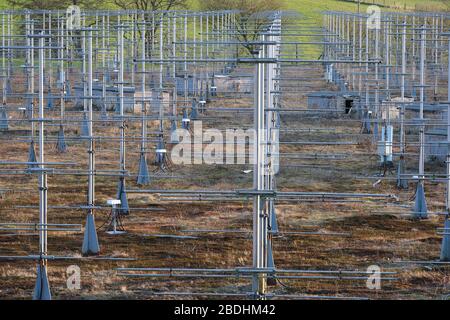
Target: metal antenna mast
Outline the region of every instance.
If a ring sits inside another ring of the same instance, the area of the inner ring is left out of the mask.
[[[150,183],[150,177],[148,171],[146,156],[146,148],[147,128],[147,112],[146,103],[147,99],[146,86],[146,64],[145,60],[146,56],[146,31],[145,16],[143,13],[142,16],[141,45],[141,59],[142,57],[141,68],[141,108],[142,117],[141,126],[141,136],[142,136],[140,157],[137,181],[137,184],[146,185]]]
[[[65,53],[64,47],[65,29],[63,28],[64,24],[63,20],[58,14],[58,24],[59,28],[58,33],[59,36],[58,43],[60,47],[58,50],[58,58],[60,59],[59,72],[60,99],[60,126],[58,134],[58,138],[56,147],[58,151],[62,153],[67,151],[67,147],[65,141],[64,129],[65,107],[66,83],[65,76],[64,51]]]
[[[117,199],[121,201],[119,212],[120,214],[125,215],[129,214],[128,208],[128,204],[125,186],[125,176],[126,172],[125,161],[125,131],[124,102],[124,31],[125,25],[120,25],[120,22],[118,21],[119,25],[118,26],[117,36],[118,40],[118,62],[119,66],[118,73],[118,84],[119,106],[120,132],[120,171],[121,175],[119,179],[119,185],[117,195]]]
[[[265,114],[264,110],[265,102],[264,86],[265,72],[264,63],[256,63],[255,66],[254,120],[255,137],[256,141],[254,145],[254,168],[253,187],[256,193],[253,202],[253,268],[258,269],[263,269],[267,267],[268,216],[264,208],[264,203],[265,199],[262,197],[260,192],[265,190],[265,175],[268,174],[266,164],[266,153],[264,140],[265,134]],[[267,287],[267,280],[265,275],[261,273],[254,274],[252,287],[256,298],[264,297]],[[265,47],[261,46],[258,51],[258,59],[265,59]],[[261,41],[265,42],[265,35],[261,35]]]
[[[88,116],[88,137],[89,141],[88,152],[88,194],[86,223],[83,243],[82,248],[82,255],[96,255],[100,253],[100,249],[98,241],[97,230],[95,224],[94,210],[95,204],[95,153],[93,127],[93,77],[93,55],[92,36],[93,38],[92,28],[82,30],[85,38],[87,30],[88,49],[87,56],[87,97],[83,98],[87,100]]]
[[[41,227],[39,231],[39,254],[41,258],[38,261],[37,274],[37,278],[33,296],[33,299],[38,300],[50,300],[51,296],[47,273],[47,259],[43,256],[47,256],[47,192],[48,188],[47,183],[47,172],[45,166],[45,146],[44,142],[45,136],[44,124],[45,120],[44,115],[44,58],[45,52],[44,48],[45,42],[45,36],[43,32],[38,36],[39,42],[39,113],[39,118],[37,120],[39,124],[39,169],[40,173],[39,178],[39,223]]]
[[[425,127],[424,124],[424,101],[425,79],[425,69],[426,47],[426,26],[422,24],[421,29],[420,48],[420,102],[419,119],[420,123],[419,140],[420,145],[419,154],[419,173],[415,196],[415,204],[413,213],[413,217],[420,218],[427,218],[427,205],[425,196],[424,185],[424,163],[425,165],[424,144],[425,135],[424,132]]]
[[[441,246],[440,261],[450,261],[450,198],[450,34],[445,34],[448,38],[448,80],[447,97],[448,101],[447,110],[447,145],[446,168],[447,181],[446,192],[446,213],[444,223],[444,233]]]
[[[1,112],[0,117],[0,127],[3,131],[8,129],[8,118],[6,109],[7,93],[7,78],[6,69],[5,50],[2,50],[2,104],[0,112]],[[2,46],[5,46],[5,24],[4,13],[2,16]]]
[[[28,32],[28,37],[27,37],[29,49],[28,54],[29,59],[27,65],[27,69],[29,69],[27,73],[29,84],[28,82],[29,88],[29,97],[30,101],[29,108],[29,115],[30,121],[34,118],[35,101],[34,92],[35,91],[34,84],[34,39],[30,35],[34,35],[34,23],[31,19],[29,23],[29,28],[27,28]],[[35,131],[35,125],[34,121],[31,121],[31,136],[31,140],[29,149],[28,162],[32,163],[36,162],[35,141],[34,143]],[[29,167],[33,167],[35,165],[30,164]]]
[[[404,128],[405,108],[405,87],[406,65],[406,32],[407,24],[406,26],[406,19],[403,23],[401,42],[402,40],[401,64],[401,95],[400,118],[400,155],[400,159],[398,164],[397,187],[403,189],[408,189],[408,181],[401,176],[405,173],[406,168],[405,151],[405,132]]]

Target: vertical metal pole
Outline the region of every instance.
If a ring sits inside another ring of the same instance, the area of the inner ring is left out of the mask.
[[[362,47],[363,49],[362,42],[362,33],[363,35],[362,28],[363,20],[361,16],[359,19],[359,52],[358,56],[360,61],[359,65],[358,84],[358,94],[361,98],[362,96],[362,74],[361,74],[363,69],[362,68]]]
[[[8,38],[7,43],[8,47],[7,52],[8,63],[7,68],[7,78],[8,80],[11,79],[11,75],[12,61],[11,62],[13,51],[11,47],[12,45],[12,14],[8,14],[8,23],[7,28]]]
[[[163,125],[163,105],[162,107],[163,101],[162,97],[163,95],[163,16],[161,12],[160,19],[160,35],[159,40],[160,44],[159,49],[160,50],[159,54],[160,58],[159,75],[159,90],[158,94],[159,104],[159,110],[160,126],[160,130],[161,134],[164,130]]]
[[[437,16],[433,19],[434,23],[433,27],[434,37],[434,66],[433,70],[434,74],[434,91],[433,89],[434,94],[434,98],[437,99],[438,89],[438,50],[439,52],[438,43],[438,27],[439,21],[437,17]]]
[[[92,41],[92,30],[88,30],[88,63],[87,67],[88,69],[88,79],[87,83],[88,87],[88,124],[89,146],[88,154],[89,156],[89,165],[88,188],[88,214],[94,215],[95,197],[95,155],[94,146],[93,123],[93,103],[92,99],[93,95],[93,61],[92,56],[93,52]]]
[[[187,42],[187,12],[185,12],[184,19],[184,104],[187,104],[188,98],[188,79],[187,60],[187,49],[188,51]]]
[[[200,15],[199,27],[200,31],[200,42],[203,43],[203,15]],[[203,57],[203,45],[201,45],[200,48],[200,58],[202,61]]]
[[[417,67],[416,58],[416,43],[415,36],[416,38],[415,21],[415,17],[413,14],[412,21],[412,29],[411,27],[412,34],[412,38],[411,43],[412,41],[412,57],[413,61],[412,66],[412,80],[415,80],[416,78],[416,71]]]
[[[192,56],[194,61],[194,65],[195,65],[196,55],[196,15],[194,14],[192,18],[193,18],[192,22],[193,26],[193,56]]]
[[[6,67],[5,54],[5,50],[2,50],[2,102],[5,107],[6,103],[6,80],[7,82],[6,75],[7,77],[5,67]],[[5,17],[3,13],[2,16],[2,46],[5,47]],[[27,31],[28,29],[28,21],[26,18],[26,25],[25,27]],[[28,75],[28,70],[26,70],[26,71]],[[28,43],[28,38],[27,41]]]
[[[352,17],[352,43],[351,41],[352,49],[352,59],[355,60],[356,60],[356,18],[353,14]],[[352,90],[355,90],[355,73],[353,72],[351,72],[352,82]]]
[[[59,68],[57,68],[59,72],[59,83],[60,87],[59,89],[60,111],[60,122],[58,136],[56,146],[57,151],[62,153],[66,151],[66,146],[64,136],[65,99],[65,82],[64,59],[64,27],[63,20],[59,14],[57,16],[57,22],[58,32],[57,30],[58,39],[57,43],[59,47],[57,51],[57,55],[59,62]]]
[[[257,63],[255,73],[255,98],[254,121],[255,128],[254,159],[254,175],[253,186],[256,191],[264,190],[264,101],[264,63]],[[254,208],[253,217],[253,267],[257,269],[265,267],[265,249],[264,245],[266,241],[266,233],[264,227],[267,221],[264,211],[262,197],[255,194],[253,208]],[[265,295],[266,287],[266,279],[264,274],[256,274],[253,278],[253,282],[252,286],[255,297],[260,298]],[[258,58],[264,58],[264,50],[262,47],[259,52]],[[265,39],[263,34],[262,41]]]
[[[109,28],[109,24],[106,28],[105,23],[106,23],[105,16],[103,16],[102,19],[102,116],[106,118],[107,117],[106,102],[106,82],[107,80],[106,75],[108,71],[106,65],[106,53],[105,51],[107,47],[106,46],[106,36],[105,32],[107,27]]]
[[[141,152],[139,160],[139,165],[137,181],[136,182],[141,185],[148,184],[150,180],[148,173],[146,155],[146,148],[147,128],[147,106],[146,108],[147,100],[147,93],[145,89],[145,79],[146,75],[145,56],[146,58],[145,49],[146,49],[145,42],[146,33],[145,20],[145,16],[146,15],[142,14],[141,46],[141,56],[142,60],[141,65],[141,75],[141,113],[142,117],[141,124]],[[168,21],[170,21],[170,16],[167,17]],[[170,31],[169,26],[166,31]]]
[[[350,56],[350,45],[351,47],[350,40],[350,18],[347,14],[345,17],[346,25],[346,34],[345,41],[347,42],[346,47],[346,58],[349,58]],[[349,79],[350,71],[350,64],[346,64],[345,69],[345,75],[346,79]]]
[[[39,237],[40,241],[39,252],[40,256],[47,255],[47,174],[45,170],[45,148],[44,139],[45,135],[44,124],[44,53],[45,55],[44,46],[44,36],[39,39],[39,113],[39,166],[40,170],[39,187],[39,221],[41,228],[39,232]],[[41,264],[46,267],[47,260],[45,259],[41,259]]]
[[[39,184],[39,256],[37,272],[37,277],[33,297],[34,300],[51,300],[51,296],[47,274],[47,257],[48,253],[47,242],[47,230],[48,226],[47,221],[47,177],[45,161],[45,152],[44,137],[45,133],[44,126],[44,66],[45,52],[44,47],[45,43],[44,38],[44,32],[41,31],[38,44],[39,46],[39,82],[38,86],[39,110],[39,116],[37,120],[39,125],[39,155],[38,160],[39,176],[38,175]]]
[[[87,60],[87,97],[84,98],[87,102],[88,112],[87,136],[88,140],[88,186],[87,209],[87,213],[84,237],[82,248],[82,255],[97,255],[100,251],[95,223],[94,209],[95,205],[95,149],[93,127],[93,33],[91,27],[87,32],[87,54],[82,57]],[[86,38],[86,30],[83,30],[83,37]]]
[[[128,55],[131,55],[131,59],[129,59],[131,62],[131,86],[135,88],[135,70],[136,66],[135,57],[137,56],[136,51],[136,50],[135,30],[136,26],[135,16],[133,13],[131,16],[131,22],[132,26],[131,31],[131,50]]]
[[[405,136],[404,127],[405,105],[405,87],[406,65],[406,20],[403,25],[402,36],[402,52],[401,56],[402,61],[401,72],[401,98],[400,121],[400,149],[401,157],[404,157],[405,149]]]
[[[124,49],[123,40],[123,34],[124,32],[122,26],[119,26],[118,32],[119,50],[118,58],[119,64],[118,84],[119,96],[119,110],[121,122],[120,131],[120,169],[124,174],[125,168],[125,134],[124,111],[124,90],[123,86],[124,80],[124,59],[123,53]]]
[[[173,59],[177,58],[176,57],[176,50],[177,32],[177,19],[175,11],[173,14],[173,45],[172,43]],[[173,76],[175,82],[176,80],[176,67],[177,65],[174,61],[173,66]],[[176,84],[175,85],[176,87]]]
[[[155,26],[156,28],[155,21],[155,11],[152,11],[152,19],[151,36],[152,41],[151,48],[151,55],[153,58],[153,51],[155,47]]]
[[[419,172],[418,181],[416,189],[414,210],[413,213],[413,217],[418,218],[427,218],[427,207],[425,194],[424,187],[424,165],[425,161],[424,148],[424,122],[423,113],[424,103],[425,69],[426,47],[426,29],[425,24],[421,26],[420,49],[420,113],[419,118],[420,116],[420,135],[419,140],[420,140],[419,163]]]
[[[421,184],[423,184],[424,166],[425,161],[424,150],[424,106],[425,72],[426,45],[426,29],[424,25],[421,27],[420,54],[420,108],[419,112],[420,124],[420,138],[419,136],[420,141],[419,162],[419,180]]]
[[[86,97],[87,95],[87,90],[86,71],[86,67],[87,69],[86,62],[86,58],[85,60],[86,54],[86,37],[83,37],[82,40],[82,54],[83,58],[82,63],[82,74],[83,92],[83,96]],[[87,111],[87,106],[88,102],[87,99],[83,99],[83,110],[85,114]]]
[[[52,58],[52,37],[50,35],[49,39],[48,44],[50,48],[48,55],[49,59],[49,61],[48,84],[49,96],[52,85],[52,74],[53,76],[52,67],[52,63],[53,65]],[[53,14],[49,13],[48,18],[48,31],[49,35],[53,34],[52,33],[52,15]]]
[[[30,118],[32,119],[34,118],[35,100],[34,93],[35,89],[34,82],[35,73],[34,68],[34,39],[30,37],[30,66],[29,64],[30,70],[30,91],[31,103]],[[34,143],[35,129],[35,122],[31,120],[31,142]],[[35,34],[34,33],[34,24],[33,20],[30,20],[31,25],[29,30],[31,35]]]
[[[191,93],[195,98],[197,91],[197,83],[196,70],[197,72],[196,64],[195,59],[196,61],[196,16],[194,13],[192,22],[193,24],[193,43],[194,41],[193,48],[193,53],[192,57],[194,61],[193,64],[194,68],[193,69],[193,76],[192,78],[193,82],[193,87],[192,85],[193,92]]]
[[[375,112],[374,133],[373,131],[374,137],[374,141],[378,141],[380,114],[379,92],[379,64],[377,61],[375,64],[375,95],[374,108]],[[379,52],[379,36],[380,32],[379,28],[375,28],[375,59],[379,60],[380,57]]]
[[[206,37],[206,57],[209,57],[209,13],[207,13],[206,16],[206,26],[205,24],[206,31],[205,29]]]
[[[405,97],[405,86],[406,66],[406,35],[407,27],[406,22],[405,20],[403,24],[402,35],[402,43],[401,62],[401,89],[401,93],[402,103]]]
[[[390,76],[391,66],[390,68],[391,61],[391,59],[390,55],[391,55],[390,49],[391,51],[390,34],[391,30],[390,27],[390,23],[388,20],[385,25],[385,57],[386,69],[385,67],[386,73],[386,84],[387,100],[390,100]],[[389,120],[389,107],[387,110],[388,122]]]
[[[142,22],[143,26],[141,32],[141,40],[142,44],[141,53],[142,63],[141,67],[142,75],[141,81],[142,101],[142,115],[141,132],[142,136],[141,147],[141,153],[145,156],[146,143],[145,138],[146,140],[146,130],[147,124],[146,115],[147,111],[146,106],[146,67],[145,62],[146,54],[145,56],[146,49],[145,40],[146,34],[145,17],[146,16],[142,15]]]
[[[125,131],[126,126],[125,122],[124,113],[124,31],[125,25],[122,25],[120,21],[120,16],[118,16],[118,29],[117,33],[118,45],[118,51],[117,58],[119,66],[118,75],[118,83],[119,105],[120,131],[120,177],[117,198],[120,202],[120,213],[125,215],[129,213],[128,208],[128,203],[126,197],[125,183],[126,165]]]
[[[365,74],[366,80],[369,80],[369,54],[370,46],[369,48],[370,29],[368,23],[366,19],[366,27],[365,48],[365,58],[366,56]],[[371,121],[369,115],[370,98],[369,93],[369,81],[366,81],[365,88],[365,107],[367,111],[367,121]],[[369,133],[371,132],[366,132]]]
[[[60,62],[60,83],[61,87],[60,92],[60,109],[61,127],[65,116],[65,97],[64,99],[65,91],[65,81],[64,60],[64,26],[62,22],[60,24],[60,32],[59,30],[60,38],[60,48],[58,49]]]
[[[450,261],[450,239],[449,232],[448,228],[450,228],[450,174],[450,38],[449,36],[448,49],[448,78],[447,109],[447,145],[446,168],[446,178],[447,182],[446,189],[446,215],[445,215],[443,235],[441,247],[440,258],[441,261]]]
[[[446,200],[446,208],[447,212],[446,219],[449,219],[450,213],[450,38],[449,36],[448,49],[448,97],[447,97],[449,104],[448,102],[447,109],[447,145],[448,151],[447,149],[446,168],[447,179]],[[444,232],[448,233],[448,230]]]

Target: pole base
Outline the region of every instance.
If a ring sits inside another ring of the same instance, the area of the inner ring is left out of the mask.
[[[441,246],[440,261],[446,262],[450,261],[450,235],[448,234],[450,229],[450,219],[446,218],[444,224],[444,233]]]
[[[59,153],[63,153],[67,151],[67,146],[65,140],[64,128],[61,124],[58,132],[56,148]]]
[[[28,162],[37,162],[36,154],[34,145],[34,141],[31,141],[29,148],[28,157]],[[36,166],[31,164],[30,164],[29,166]]]
[[[83,115],[83,120],[81,124],[81,137],[88,137],[89,135],[89,125],[88,121],[87,112],[84,112]]]
[[[403,175],[405,172],[406,164],[404,159],[400,159],[399,163],[398,161],[397,178],[397,188],[402,189],[408,189],[408,180],[402,178],[401,175]]]
[[[0,130],[8,130],[8,117],[7,112],[5,107],[4,106],[0,108]]]
[[[150,183],[150,178],[147,163],[146,159],[145,154],[144,152],[141,152],[139,163],[139,170],[137,180],[137,184],[142,185],[146,185]]]
[[[272,204],[272,208],[270,218],[270,225],[272,233],[272,235],[274,235],[278,234],[279,230],[277,220],[277,218],[275,206],[276,205]]]
[[[86,219],[86,223],[82,248],[82,255],[84,256],[88,256],[97,255],[100,253],[100,249],[97,235],[97,231],[95,225],[95,219],[93,214],[92,213],[88,213]]]
[[[37,267],[37,277],[34,290],[33,296],[33,300],[51,300],[51,295],[48,278],[46,266],[40,262]]]
[[[427,209],[427,204],[424,190],[424,186],[422,182],[418,182],[415,195],[415,203],[414,207],[413,218],[425,219],[428,218]]]
[[[129,208],[128,204],[126,191],[125,186],[125,180],[122,178],[121,177],[118,184],[117,199],[121,201],[120,207],[117,208],[118,212],[122,215],[128,215],[129,213]]]

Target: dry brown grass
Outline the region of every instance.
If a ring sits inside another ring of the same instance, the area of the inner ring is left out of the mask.
[[[318,280],[284,281],[286,288],[279,285],[271,288],[274,292],[289,293],[362,296],[394,299],[439,298],[448,292],[450,283],[446,267],[430,268],[398,263],[407,260],[433,260],[439,257],[440,237],[436,235],[436,228],[442,225],[440,218],[432,217],[425,221],[414,221],[397,214],[382,213],[385,211],[409,211],[397,205],[412,206],[413,184],[409,190],[400,192],[396,189],[393,181],[386,181],[373,188],[372,181],[355,177],[378,174],[377,157],[365,154],[374,150],[367,137],[347,135],[359,133],[359,123],[341,121],[347,119],[324,119],[289,115],[282,117],[283,126],[293,128],[336,127],[336,134],[312,133],[291,133],[282,135],[281,140],[319,141],[336,140],[355,140],[359,144],[346,146],[317,146],[283,145],[281,152],[298,153],[344,153],[350,156],[344,160],[282,160],[287,163],[310,164],[308,168],[283,167],[276,183],[280,190],[394,193],[399,195],[400,201],[375,201],[331,203],[317,203],[302,201],[295,203],[278,203],[277,208],[280,230],[285,231],[318,230],[351,233],[351,237],[283,236],[274,239],[275,262],[278,268],[351,269],[365,270],[369,265],[377,264],[386,269],[395,268],[399,273],[395,282],[383,282],[382,290],[374,292],[365,288],[365,281],[332,281]],[[200,267],[204,268],[246,266],[251,265],[251,238],[249,234],[199,234],[197,239],[176,239],[151,236],[157,234],[185,234],[180,230],[197,228],[218,229],[251,229],[252,213],[251,201],[240,203],[187,203],[159,202],[157,195],[129,194],[130,207],[156,207],[164,211],[133,211],[125,220],[127,235],[111,236],[99,229],[101,255],[138,258],[131,262],[91,261],[50,261],[48,270],[53,294],[56,299],[151,299],[150,291],[184,291],[245,292],[249,290],[249,282],[241,280],[201,280],[159,279],[137,280],[117,276],[115,268],[125,266],[146,267]],[[230,189],[251,187],[251,176],[240,172],[250,166],[221,166],[197,165],[183,167],[175,166],[173,173],[186,178],[155,179],[149,188],[197,188]],[[30,176],[1,176],[0,188],[12,189],[0,202],[0,222],[13,221],[37,221],[37,209],[13,209],[18,205],[38,205],[37,178]],[[30,297],[35,279],[35,264],[28,262],[0,262],[0,299],[26,299]],[[49,205],[79,205],[85,203],[87,180],[83,176],[49,176]],[[38,237],[34,236],[0,236],[0,255],[22,255],[36,252]],[[78,255],[81,247],[82,234],[51,233],[49,237],[49,253],[56,255]],[[53,146],[48,144],[47,160],[77,162],[75,168],[86,169],[87,161],[86,144],[69,142],[69,153],[57,154]],[[117,141],[105,140],[97,144],[97,163],[99,169],[118,169]],[[3,133],[1,147],[2,160],[26,160],[28,143],[6,143],[15,134]],[[49,208],[49,222],[84,223],[84,211]],[[246,124],[251,127],[251,115],[235,115],[227,113],[214,120],[205,121],[208,126],[226,128]],[[108,199],[115,196],[117,177],[98,177],[96,188],[97,203],[102,204]],[[431,211],[442,211],[445,186],[427,182],[426,189]],[[81,267],[82,287],[78,292],[66,289],[66,267],[76,263]],[[284,96],[284,105],[288,107],[305,107],[306,98],[300,81],[298,92]],[[134,175],[138,169],[138,141],[127,144],[127,167]],[[210,106],[250,106],[251,97],[239,99],[223,99],[213,102]],[[107,136],[117,135],[118,131],[114,126],[96,126],[95,133]],[[139,136],[139,124],[129,122],[127,136]],[[107,217],[107,211],[96,211],[97,226],[101,226]],[[66,130],[67,136],[74,136],[78,131],[77,126],[71,125]],[[301,66],[287,70],[287,75],[301,73]],[[14,129],[27,130],[28,123],[14,124]],[[134,177],[127,180],[127,187],[135,189]],[[416,160],[412,159],[408,164],[411,171],[416,167]],[[58,127],[48,127],[49,134],[55,135]],[[323,82],[311,84],[318,90],[324,87]],[[327,165],[331,169],[317,168],[316,164]],[[149,164],[154,158],[150,149]],[[321,71],[318,67],[314,72],[318,75]]]

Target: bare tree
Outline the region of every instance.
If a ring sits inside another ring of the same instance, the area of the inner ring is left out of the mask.
[[[187,4],[187,0],[114,0],[114,2],[119,8],[126,9],[134,9],[148,11],[169,10],[177,8],[184,8]]]
[[[160,22],[159,18],[156,16],[151,14],[152,11],[165,11],[169,10],[186,8],[188,0],[113,0],[115,5],[122,9],[140,10],[148,12],[148,17],[146,17],[147,22],[154,20],[152,26],[152,31],[146,33],[146,42],[147,48],[151,48],[153,41],[153,37],[158,38],[156,35]],[[138,34],[140,34],[141,30],[138,30]],[[159,13],[164,16],[164,13]]]
[[[98,1],[94,0],[41,0],[7,0],[8,5],[12,6],[14,8],[26,9],[35,10],[52,10],[65,9],[71,5],[76,5],[82,8],[91,9],[95,9],[103,7],[109,2],[102,0]]]
[[[270,12],[282,9],[283,7],[283,0],[204,0],[200,0],[200,6],[202,10],[210,11],[225,10],[236,10],[235,19],[236,36],[238,40],[242,42],[242,46],[247,49],[250,53],[254,53],[255,47],[252,43],[258,40],[260,33],[269,21]]]

